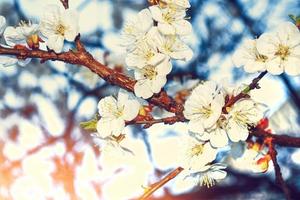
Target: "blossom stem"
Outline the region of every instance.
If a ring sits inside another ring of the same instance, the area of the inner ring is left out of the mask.
[[[149,197],[156,191],[163,186],[168,182],[177,176],[183,169],[182,167],[178,167],[171,172],[165,177],[159,181],[153,184],[148,188],[147,188],[145,192],[138,200],[145,200]]]
[[[267,73],[267,71],[263,71],[265,72],[261,72],[256,78],[255,77],[252,81],[244,90],[237,95],[229,99],[227,103],[224,105],[223,110],[222,108],[223,113],[227,114],[228,113],[227,108],[232,106],[233,105],[238,101],[241,99],[246,98],[250,95],[247,94],[252,90],[254,89],[258,89],[260,88],[258,84],[258,83]]]

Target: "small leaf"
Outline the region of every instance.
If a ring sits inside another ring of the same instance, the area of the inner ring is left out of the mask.
[[[287,15],[295,22],[298,20],[296,19],[300,16],[297,17],[291,14]]]
[[[99,119],[99,116],[97,115],[92,119],[88,121],[82,122],[81,121],[80,126],[84,129],[90,131],[97,131],[97,123]]]

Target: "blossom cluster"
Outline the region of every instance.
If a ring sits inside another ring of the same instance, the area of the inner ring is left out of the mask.
[[[264,112],[264,107],[249,97],[240,99],[232,105],[226,106],[228,101],[229,101],[241,92],[245,92],[242,87],[237,88],[223,87],[212,81],[206,81],[208,82],[201,83],[193,90],[184,105],[184,117],[189,120],[188,125],[188,129],[190,132],[190,136],[188,136],[188,142],[186,146],[183,165],[187,172],[185,172],[187,177],[195,179],[195,176],[200,185],[212,186],[217,180],[225,178],[226,174],[222,169],[225,168],[224,164],[219,163],[211,164],[216,158],[219,149],[228,145],[230,141],[234,143],[241,141],[245,141],[248,137],[250,128],[257,125],[259,121],[263,118]],[[214,169],[214,173],[211,173],[211,168]]]
[[[36,23],[21,21],[17,27],[9,26],[6,27],[6,21],[4,17],[0,15],[0,34],[3,35],[6,44],[2,44],[0,45],[8,48],[25,49],[41,49],[45,46],[40,45],[46,40],[46,47],[54,52],[59,53],[63,50],[64,40],[70,41],[74,41],[79,32],[78,19],[78,13],[72,10],[68,10],[60,9],[59,6],[53,5],[49,5],[44,9],[48,11],[44,13],[39,23]],[[9,66],[14,65],[17,63],[23,66],[30,62],[30,58],[25,59],[21,58],[18,59],[14,57],[10,56],[6,56],[0,55],[0,65],[5,66]]]
[[[129,69],[134,70],[134,76],[137,81],[134,87],[135,96],[141,97],[145,99],[149,98],[154,94],[160,92],[161,88],[166,84],[167,80],[166,76],[170,73],[172,68],[171,59],[187,61],[191,59],[193,55],[192,50],[187,46],[181,38],[192,33],[192,26],[186,19],[186,11],[190,6],[189,1],[187,0],[180,1],[174,0],[163,0],[158,4],[142,10],[135,16],[127,21],[122,32],[122,43],[126,48],[127,52],[126,57],[126,63]]]
[[[300,63],[300,33],[298,27],[294,24],[290,22],[284,22],[279,25],[275,31],[262,34],[259,38],[255,39],[246,39],[238,50],[234,53],[233,57],[233,61],[237,67],[244,66],[244,71],[251,73],[259,71],[264,71],[266,70],[270,73],[274,75],[278,75],[284,72],[290,75],[300,75],[300,68],[298,67]]]

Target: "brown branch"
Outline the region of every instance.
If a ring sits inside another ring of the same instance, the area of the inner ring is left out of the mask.
[[[281,188],[284,193],[287,200],[290,200],[291,198],[290,192],[288,187],[286,183],[283,178],[280,167],[277,160],[277,152],[271,139],[271,142],[269,144],[269,153],[271,157],[272,161],[274,165],[275,175],[275,180],[278,186]]]
[[[163,186],[168,182],[177,176],[183,169],[182,167],[179,167],[177,168],[171,172],[165,177],[156,183],[152,184],[150,187],[151,188],[146,189],[145,193],[139,198],[137,199],[140,200],[145,200],[149,197],[156,191]]]
[[[230,107],[235,104],[235,103],[241,99],[246,98],[248,98],[249,97],[248,92],[254,89],[258,89],[260,88],[258,84],[258,83],[267,73],[267,71],[263,71],[265,72],[261,72],[256,78],[255,77],[252,81],[244,90],[237,95],[229,99],[227,103],[224,106],[222,110],[224,113],[228,113],[226,108]]]
[[[252,135],[256,137],[265,139],[266,138],[272,138],[272,142],[280,146],[289,147],[293,147],[300,148],[300,138],[298,137],[294,137],[286,135],[282,135],[272,134],[264,130],[257,128],[253,128],[250,133]]]
[[[186,121],[186,120],[183,115],[177,115],[173,116],[159,119],[143,120],[133,120],[126,123],[128,125],[133,124],[137,124],[144,125],[143,128],[148,128],[155,124],[162,123],[170,125],[175,124],[177,122],[182,122]]]
[[[60,0],[60,1],[63,5],[65,9],[68,9],[69,8],[69,4],[68,0]]]
[[[37,50],[23,49],[15,49],[7,48],[0,46],[0,55],[13,55],[20,59],[31,58],[39,58],[43,62],[50,60],[62,61],[66,63],[80,65],[84,66],[88,68],[92,71],[111,84],[116,85],[133,93],[136,80],[133,79],[100,63],[96,60],[93,57],[90,53],[85,50],[84,45],[80,41],[78,36],[75,41],[76,43],[77,51],[71,50],[61,53],[56,53],[52,51]],[[162,90],[161,92],[148,99],[149,102],[162,108],[170,112],[176,113],[178,115],[182,115],[183,105],[176,103],[174,99],[168,96],[166,92]]]

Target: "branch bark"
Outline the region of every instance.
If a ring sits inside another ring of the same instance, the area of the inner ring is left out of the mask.
[[[272,161],[274,165],[275,175],[275,180],[277,184],[282,190],[284,193],[287,200],[291,200],[291,197],[289,189],[286,183],[283,178],[280,167],[277,160],[277,150],[276,150],[274,145],[271,139],[271,142],[269,144],[269,151]]]
[[[137,200],[145,200],[149,197],[156,191],[168,182],[177,176],[183,169],[182,167],[179,167],[177,168],[171,172],[165,177],[158,182],[151,185],[150,188],[146,189],[146,192]]]
[[[251,135],[252,135],[259,138],[272,138],[273,143],[278,145],[280,146],[287,147],[291,147],[300,148],[300,138],[298,137],[294,137],[286,135],[282,135],[272,134],[261,129],[255,128],[254,127],[251,131]]]
[[[42,63],[49,60],[58,61],[62,61],[66,63],[80,65],[84,66],[88,68],[95,73],[112,85],[116,85],[130,92],[134,92],[134,86],[137,81],[133,79],[102,64],[95,60],[91,54],[85,50],[84,45],[80,42],[79,35],[76,39],[76,44],[77,50],[70,50],[66,52],[60,53],[56,53],[53,51],[22,49],[7,48],[0,45],[0,55],[11,55],[15,56],[19,59],[32,58],[40,58]],[[182,115],[183,109],[183,105],[179,104],[172,98],[168,96],[166,92],[163,89],[161,92],[148,99],[149,102],[164,109],[177,115]]]

